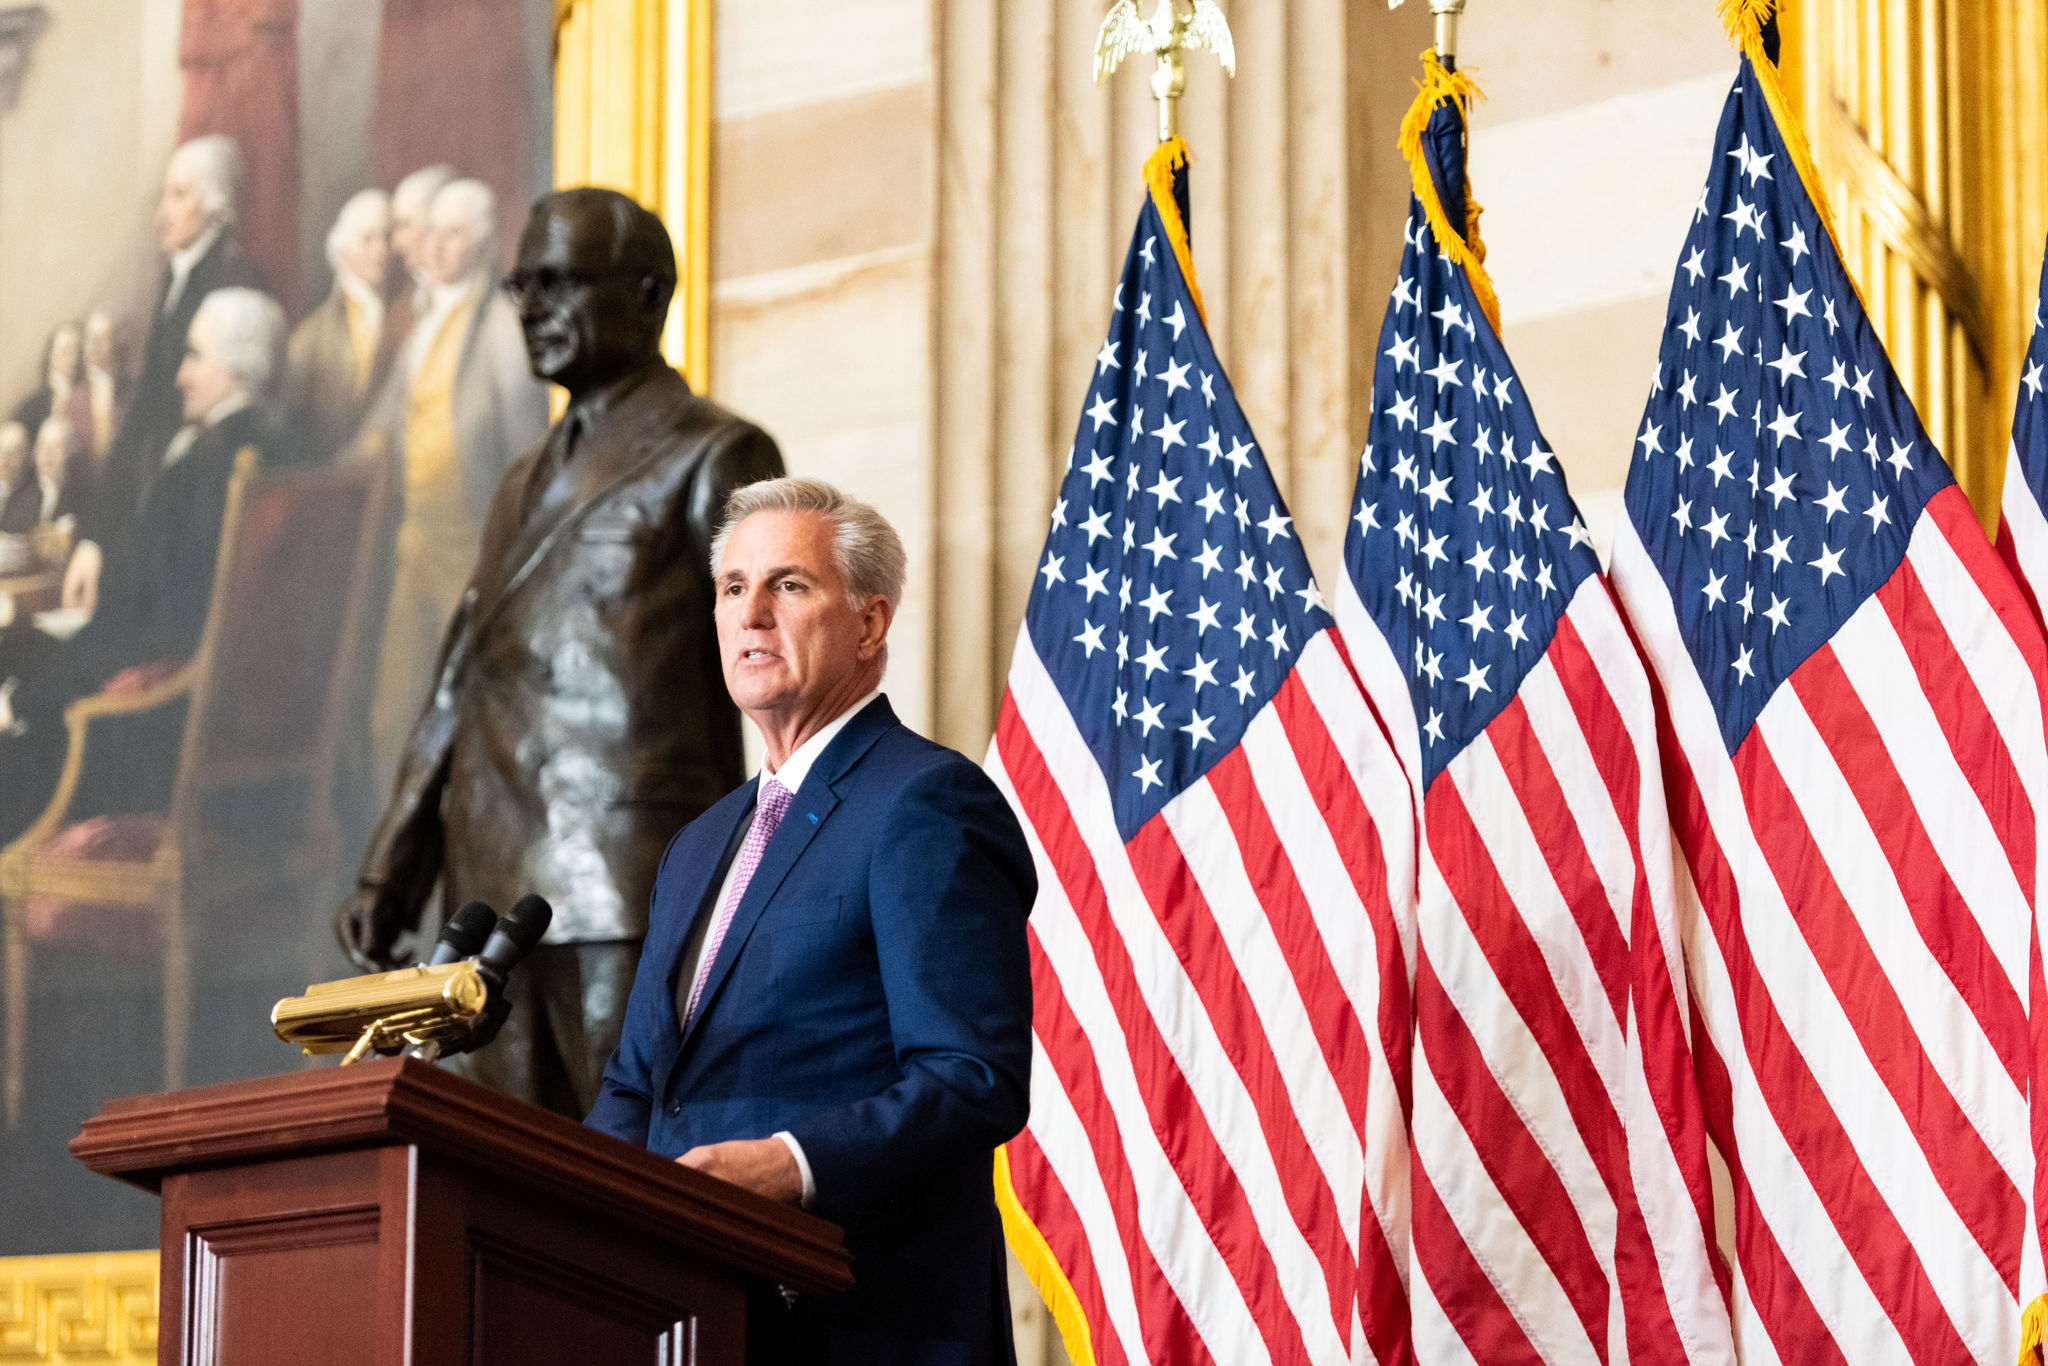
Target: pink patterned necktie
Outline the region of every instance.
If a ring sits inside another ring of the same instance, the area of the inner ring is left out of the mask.
[[[763,775],[752,823],[739,852],[731,887],[708,934],[688,1000],[684,1017],[685,1027],[693,1019],[721,945],[769,841],[789,808],[793,793],[769,776]]]

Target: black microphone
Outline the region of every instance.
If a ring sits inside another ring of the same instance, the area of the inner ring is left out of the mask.
[[[501,987],[510,972],[544,936],[553,916],[552,908],[546,900],[535,894],[528,894],[520,899],[498,922],[477,958],[479,969],[488,982],[495,988]]]
[[[479,952],[498,921],[495,911],[482,901],[472,901],[458,909],[445,925],[426,966],[440,966],[470,957]]]
[[[425,966],[439,967],[473,957],[485,943],[498,921],[495,911],[487,903],[472,900],[456,911],[446,923]],[[446,1047],[446,1042],[438,1040],[414,1045],[404,1050],[407,1056],[435,1061],[445,1054],[466,1050]],[[495,1024],[489,1032],[492,1037],[496,1032]]]
[[[440,1052],[445,1055],[473,1052],[493,1042],[509,1014],[512,1005],[504,990],[510,972],[542,939],[552,919],[552,906],[538,895],[530,894],[521,898],[496,925],[475,961],[488,989],[487,1005],[467,1036],[445,1046]]]

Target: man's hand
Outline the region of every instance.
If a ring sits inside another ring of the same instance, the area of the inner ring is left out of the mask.
[[[802,1197],[802,1176],[789,1148],[780,1138],[771,1137],[757,1140],[729,1141],[695,1147],[675,1159],[678,1163],[734,1184],[781,1203],[796,1204]]]
[[[402,965],[394,955],[393,948],[403,928],[401,912],[386,896],[382,887],[363,886],[345,901],[335,917],[334,926],[338,941],[351,960],[364,972],[388,971]]]
[[[89,614],[96,608],[99,581],[103,560],[102,549],[95,541],[80,541],[72,552],[63,577],[60,598],[60,607],[81,609]]]

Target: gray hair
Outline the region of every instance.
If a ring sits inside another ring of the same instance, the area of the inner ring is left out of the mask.
[[[852,606],[863,610],[873,597],[883,597],[894,610],[900,603],[906,575],[906,555],[896,530],[876,508],[846,494],[825,481],[812,478],[786,477],[749,484],[735,491],[726,505],[724,520],[711,545],[710,564],[715,578],[731,534],[747,517],[766,512],[813,513],[828,519],[834,528],[834,565],[845,583]]]
[[[233,222],[244,182],[245,164],[241,148],[233,137],[223,134],[208,134],[187,141],[172,152],[171,163],[185,165],[197,183],[202,209],[213,223]]]
[[[281,308],[268,294],[242,286],[214,290],[205,296],[193,318],[192,330],[196,331],[204,320],[213,330],[213,339],[222,363],[239,376],[253,398],[265,394],[274,375],[287,321]]]
[[[392,190],[391,199],[393,212],[423,218],[427,208],[436,194],[457,177],[454,168],[444,164],[435,164],[418,169],[402,178]]]
[[[360,190],[346,201],[339,212],[325,240],[325,254],[332,269],[339,275],[342,269],[338,257],[348,241],[360,231],[366,218],[373,213],[389,217],[391,197],[378,188]]]
[[[468,226],[469,241],[484,254],[488,254],[488,245],[496,239],[496,196],[487,184],[475,179],[458,179],[445,184],[431,199],[428,206],[430,219],[433,207],[445,203],[454,208]]]

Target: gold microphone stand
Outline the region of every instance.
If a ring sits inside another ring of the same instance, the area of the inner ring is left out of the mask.
[[[489,1004],[489,990],[474,960],[435,966],[419,966],[311,985],[303,995],[280,1000],[272,1011],[272,1025],[280,1040],[299,1045],[307,1055],[345,1053],[344,1066],[375,1053],[394,1053],[413,1046],[429,1062],[437,1060],[444,1045],[467,1036]]]

